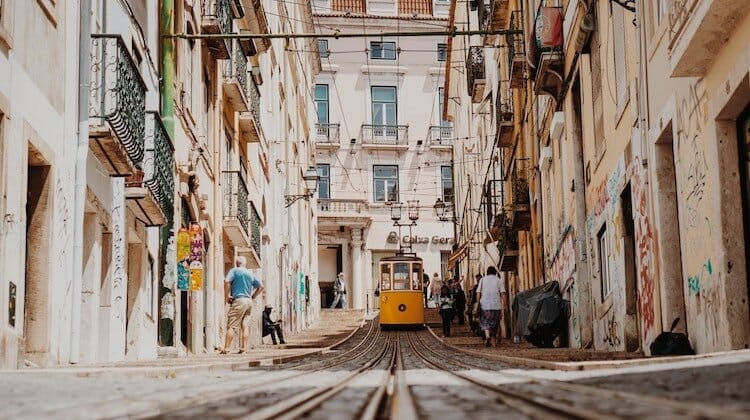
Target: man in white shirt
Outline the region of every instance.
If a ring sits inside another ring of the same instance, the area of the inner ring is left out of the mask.
[[[482,312],[481,321],[481,327],[484,333],[486,346],[491,346],[493,339],[496,346],[499,344],[498,332],[498,328],[501,317],[501,310],[507,308],[506,299],[507,295],[504,280],[498,277],[495,267],[491,266],[487,270],[487,275],[482,278],[477,289],[477,299],[479,300]]]

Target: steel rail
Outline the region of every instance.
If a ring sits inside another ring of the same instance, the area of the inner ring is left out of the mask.
[[[747,413],[743,413],[733,409],[729,409],[686,401],[682,401],[647,395],[638,394],[626,391],[604,389],[589,385],[553,380],[541,379],[515,372],[503,372],[504,375],[532,381],[536,383],[545,385],[565,391],[607,399],[616,398],[630,403],[643,405],[644,401],[658,407],[669,407],[686,416],[695,415],[705,418],[732,419],[747,419]],[[452,359],[453,364],[461,365],[466,369],[483,369],[482,367]],[[439,342],[442,346],[454,351],[454,346],[449,346],[437,337],[433,331],[429,330],[434,339]],[[463,352],[463,354],[470,355],[474,357],[483,357],[480,353]],[[426,346],[434,354],[439,355],[433,348]],[[486,355],[485,360],[494,360],[490,355]],[[501,360],[504,364],[513,365],[507,361]]]
[[[502,388],[495,385],[446,368],[445,364],[448,360],[435,353],[441,359],[442,365],[433,360],[417,347],[410,333],[407,337],[408,342],[415,354],[421,358],[423,362],[443,372],[495,394],[502,403],[520,412],[533,418],[567,418],[597,420],[610,418],[611,416],[599,413],[595,415],[591,412],[585,412],[545,398],[536,396],[529,396],[522,393]],[[422,347],[434,353],[434,351],[420,341]],[[454,360],[450,360],[455,366],[462,367],[460,363]]]
[[[326,39],[331,38],[335,39],[344,38],[367,38],[390,37],[438,37],[447,36],[451,37],[469,35],[506,35],[523,34],[521,30],[512,29],[506,30],[493,30],[489,31],[481,30],[454,30],[436,31],[408,31],[404,32],[392,31],[386,31],[362,33],[344,33],[337,31],[330,33],[240,33],[212,34],[196,34],[182,33],[165,34],[161,36],[165,38],[194,39],[234,39],[241,40],[264,39],[282,39],[305,38],[322,38]]]

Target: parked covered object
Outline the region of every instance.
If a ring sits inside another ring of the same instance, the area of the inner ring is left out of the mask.
[[[559,336],[563,336],[567,330],[568,303],[561,296],[558,281],[553,281],[518,294],[513,301],[514,325],[516,334],[522,336],[529,342],[538,347],[552,347],[555,339]]]

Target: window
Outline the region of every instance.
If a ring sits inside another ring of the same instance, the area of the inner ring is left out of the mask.
[[[397,125],[396,87],[372,87],[372,121],[373,125]]]
[[[606,226],[603,226],[598,235],[598,241],[599,263],[601,283],[601,298],[603,302],[611,292],[611,287],[608,268],[608,250]]]
[[[392,165],[374,165],[373,169],[374,189],[374,202],[398,202],[398,181],[398,166]]]
[[[328,40],[324,39],[320,39],[316,42],[318,42],[318,49],[320,58],[329,58],[330,54],[330,51],[328,47]]]
[[[318,197],[322,199],[326,199],[330,198],[330,164],[317,164],[316,166],[319,179],[318,182]]]
[[[370,58],[373,59],[396,60],[396,42],[370,42]]]
[[[613,7],[613,35],[615,82],[616,88],[617,118],[619,118],[628,99],[629,92],[626,59],[627,59],[626,40],[626,30],[624,12],[626,11],[621,7]]]
[[[440,121],[440,127],[452,127],[452,122],[442,119],[444,104],[445,102],[444,87],[439,87],[438,90],[439,90],[438,95],[439,105],[438,103],[439,108],[437,112],[438,117]],[[441,130],[441,139],[443,133]]]
[[[329,124],[329,96],[328,85],[324,84],[315,84],[315,102],[317,114],[318,122],[320,124]]]
[[[437,46],[437,61],[446,61],[447,55],[447,45],[440,42]]]
[[[441,175],[442,197],[443,202],[448,203],[452,203],[454,198],[453,183],[453,174],[451,166],[441,166]]]

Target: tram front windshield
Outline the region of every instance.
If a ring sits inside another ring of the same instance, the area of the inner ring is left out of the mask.
[[[393,290],[410,290],[410,276],[409,263],[393,263]]]

